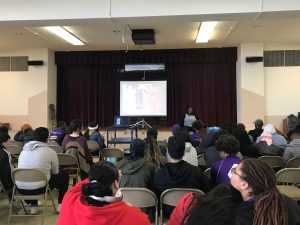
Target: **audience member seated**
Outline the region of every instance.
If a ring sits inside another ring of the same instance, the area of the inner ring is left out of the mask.
[[[180,127],[184,127],[187,128],[188,131],[192,131],[193,130],[192,126],[193,122],[197,120],[198,118],[194,113],[193,108],[191,107],[189,107],[187,111],[183,117],[180,125],[182,126]]]
[[[152,185],[153,176],[155,172],[155,165],[151,161],[147,161],[144,157],[145,144],[143,140],[137,138],[131,142],[130,147],[131,151],[129,156],[116,163],[117,168],[122,171],[122,177],[120,181],[121,187],[141,187],[151,189]]]
[[[177,136],[173,136],[168,139],[167,163],[159,170],[158,170],[154,176],[154,189],[157,196],[160,197],[161,193],[167,189],[174,188],[194,188],[202,190],[204,192],[208,192],[210,188],[209,183],[206,177],[203,173],[201,169],[186,162],[182,159],[184,154],[185,148],[185,141]],[[174,207],[166,206],[164,212],[166,213],[164,217],[169,217],[171,214]]]
[[[88,225],[92,224],[103,225],[111,224],[124,225],[150,225],[147,215],[141,212],[140,209],[133,207],[122,200],[122,194],[119,190],[119,185],[120,175],[116,167],[112,164],[106,161],[102,161],[92,166],[89,173],[88,179],[82,181],[68,191],[64,198],[62,205],[60,214],[56,225]]]
[[[104,137],[100,134],[98,127],[98,124],[95,122],[89,124],[88,129],[84,134],[87,140],[92,140],[97,142],[98,143],[101,150],[105,148],[106,148]],[[99,156],[99,151],[98,154]]]
[[[218,152],[219,152],[222,159],[222,160],[219,161],[213,164],[211,168],[211,179],[210,179],[212,186],[216,186],[217,184],[226,183],[230,183],[231,168],[237,165],[241,162],[241,159],[236,156],[236,154],[239,150],[240,145],[239,144],[238,140],[233,136],[229,134],[222,134],[218,139],[216,143],[216,148]]]
[[[11,154],[4,148],[8,148],[9,144],[10,137],[9,135],[5,133],[1,133],[0,136],[0,179],[9,197],[11,198],[12,192],[12,191],[14,184],[11,177]]]
[[[192,146],[191,142],[191,138],[187,130],[186,129],[182,129],[180,132],[176,133],[175,137],[176,136],[177,136],[181,138],[185,141],[185,150],[183,158],[183,160],[187,162],[192,165],[197,166],[198,166],[198,161],[196,149]]]
[[[149,128],[147,131],[146,138],[153,139],[156,141],[157,141],[158,131],[154,128]],[[165,146],[163,146],[159,145],[160,152],[163,158],[164,157],[166,156],[166,152],[167,150]],[[164,160],[165,162],[165,157]]]
[[[260,119],[256,119],[254,122],[255,129],[249,131],[248,134],[252,136],[253,137],[253,141],[256,142],[257,138],[263,133],[263,121]]]
[[[197,195],[194,193],[189,193],[184,196],[177,204],[168,222],[168,225],[231,225],[235,224],[236,216],[236,211],[239,205],[242,200],[241,194],[236,190],[229,184],[221,184],[209,192],[205,195]]]
[[[65,121],[59,121],[57,125],[58,126],[54,128],[50,131],[49,140],[50,141],[54,141],[58,143],[60,145],[61,145],[64,138],[67,134],[67,127]]]
[[[215,147],[215,143],[218,137],[219,137],[219,133],[206,132],[208,133],[204,134],[202,140],[199,145],[197,154],[204,154],[204,159],[208,167],[212,167],[210,166],[215,162],[219,161],[221,158]]]
[[[247,131],[246,130],[246,126],[242,123],[238,123],[234,129],[233,136],[235,131],[235,130],[240,129]],[[253,137],[249,134],[247,134],[250,142],[251,143],[252,143],[253,145],[254,141]]]
[[[300,125],[297,125],[296,128],[288,132],[288,137],[290,141],[290,142],[285,149],[284,154],[283,152],[283,157],[286,162],[290,159],[293,158],[300,157]]]
[[[69,126],[69,135],[66,135],[62,143],[62,146],[64,150],[64,152],[66,152],[71,148],[77,148],[78,152],[78,154],[85,159],[85,164],[87,165],[80,165],[81,171],[80,170],[81,178],[82,180],[86,179],[88,175],[86,171],[82,170],[83,167],[88,167],[93,164],[93,161],[92,156],[89,150],[88,149],[87,142],[86,138],[81,135],[82,125],[82,121],[78,119],[72,120]]]
[[[202,136],[201,132],[202,128],[204,125],[202,121],[201,120],[197,120],[195,121],[194,121],[192,125],[193,129],[193,133],[191,135],[191,142],[194,147],[198,147],[201,141],[201,136]]]
[[[156,139],[157,137],[157,131],[155,128],[151,128],[147,130],[147,136],[144,141],[145,141],[145,145],[144,156],[145,160],[148,161],[152,162],[155,166],[155,170],[157,170],[161,168],[165,162],[166,160],[166,158],[162,155],[160,145],[159,147]],[[166,148],[164,146],[164,148],[166,152]]]
[[[282,156],[283,153],[287,143],[285,139],[282,135],[277,134],[275,129],[272,124],[267,124],[264,128],[264,132],[262,133],[260,137],[257,138],[256,142],[257,144],[256,145],[261,155],[275,155]]]
[[[263,162],[256,159],[246,159],[235,168],[232,169],[231,183],[241,194],[244,201],[241,203],[237,212],[237,218],[236,225],[270,224],[275,225],[295,225],[300,224],[300,209],[296,202],[286,196],[280,194],[276,186],[276,178],[273,169]]]
[[[15,134],[14,139],[16,141],[24,142],[24,143],[29,141],[33,141],[34,139],[33,131],[32,127],[28,124],[23,124],[25,125],[22,125],[21,129]]]
[[[241,127],[237,127],[234,132],[234,136],[239,140],[240,146],[240,151],[243,156],[245,156],[257,158],[259,155],[257,148],[252,144],[249,138],[249,136],[246,131],[246,130]]]
[[[64,196],[67,191],[69,182],[69,174],[65,173],[59,172],[58,159],[56,152],[52,149],[48,147],[46,143],[49,135],[48,129],[43,127],[38,127],[34,132],[34,141],[31,141],[25,144],[21,153],[19,157],[18,168],[22,168],[41,169],[46,175],[51,189],[55,188],[59,188],[58,203],[58,211],[59,211],[62,200]],[[24,182],[16,180],[16,184],[19,192],[26,195],[31,195],[40,194],[45,192],[45,183],[35,182],[36,183],[28,182]],[[30,214],[37,214],[37,200],[31,200],[27,202],[31,204]]]

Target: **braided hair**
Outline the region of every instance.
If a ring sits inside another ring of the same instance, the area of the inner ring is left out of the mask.
[[[254,214],[253,225],[288,225],[288,215],[287,206],[282,195],[281,195],[276,187],[276,179],[275,174],[272,168],[265,163],[255,159],[244,160],[241,165],[242,179],[246,181],[251,189],[250,195],[255,196],[254,209]]]

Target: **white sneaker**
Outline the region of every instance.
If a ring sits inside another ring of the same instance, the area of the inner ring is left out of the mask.
[[[31,206],[30,211],[31,216],[32,215],[36,215],[38,211],[38,207],[36,206]]]

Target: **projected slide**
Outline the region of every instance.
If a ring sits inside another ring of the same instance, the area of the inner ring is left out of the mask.
[[[120,81],[120,115],[123,116],[167,116],[167,81]]]

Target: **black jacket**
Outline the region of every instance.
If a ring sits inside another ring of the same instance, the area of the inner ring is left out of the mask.
[[[2,183],[3,184],[5,189],[8,193],[10,195],[14,184],[13,183],[11,176],[11,170],[10,166],[8,153],[4,150],[3,146],[0,146],[0,179]]]
[[[174,188],[193,188],[202,190],[203,192],[207,192],[210,190],[209,183],[206,177],[203,173],[201,169],[186,162],[182,160],[177,163],[166,163],[161,169],[157,171],[154,177],[153,186],[154,184],[154,190],[158,198],[160,197],[161,193],[167,189]],[[175,207],[169,207],[165,209],[166,217],[170,216],[174,208]]]
[[[262,128],[256,128],[253,130],[251,130],[247,133],[253,137],[254,143],[255,143],[257,138],[262,134],[263,130]]]

